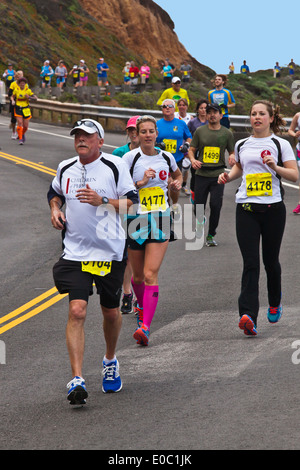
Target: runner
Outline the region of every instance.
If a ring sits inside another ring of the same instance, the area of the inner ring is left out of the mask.
[[[161,73],[163,76],[163,85],[165,85],[165,86],[170,84],[173,76],[174,71],[172,68],[171,64],[166,60],[165,60],[162,67]]]
[[[187,113],[188,107],[189,106],[188,101],[184,98],[180,98],[177,103],[178,108],[178,112],[175,112],[175,118],[176,118],[183,120],[188,126],[188,124],[193,118],[192,114]],[[183,179],[181,191],[187,196],[190,196],[191,193],[187,187],[187,182],[189,174],[189,170],[191,167],[191,163],[187,155],[185,155],[183,160],[182,163],[182,173]]]
[[[129,70],[130,84],[132,85],[136,85],[138,84],[139,70],[137,66],[136,66],[134,61],[131,61]]]
[[[12,130],[12,134],[11,138],[14,140],[18,139],[18,134],[16,131],[16,126],[17,120],[15,114],[15,98],[11,95],[13,95],[14,88],[18,86],[17,81],[19,78],[23,77],[23,71],[19,70],[18,70],[15,75],[15,80],[10,86],[9,91],[8,89],[9,105],[9,110],[11,117],[10,127]],[[27,87],[28,89],[28,85],[26,83],[25,88]]]
[[[100,297],[106,350],[103,362],[103,373],[102,391],[105,393],[121,391],[122,383],[119,372],[119,364],[115,353],[122,322],[119,305],[125,265],[124,259],[125,241],[125,233],[122,227],[119,213],[122,209],[126,213],[129,206],[138,201],[137,194],[127,167],[121,159],[101,152],[104,141],[104,132],[102,126],[96,121],[87,119],[76,122],[70,134],[75,136],[74,146],[79,156],[61,162],[48,192],[48,199],[51,210],[51,220],[53,227],[63,232],[63,253],[59,261],[54,265],[53,272],[55,283],[59,293],[69,293],[69,314],[66,331],[66,338],[73,378],[67,385],[70,404],[84,404],[88,395],[82,373],[84,350],[84,325],[89,297],[93,292],[93,283],[95,283]],[[61,211],[64,203],[66,207],[65,214]]]
[[[22,145],[25,143],[25,133],[27,132],[29,124],[29,120],[32,118],[31,113],[29,105],[29,100],[37,100],[37,97],[27,85],[27,80],[24,76],[18,79],[17,84],[14,88],[12,95],[15,101],[15,116],[17,120],[17,131],[19,139],[19,144]]]
[[[198,127],[208,124],[207,117],[206,109],[207,109],[208,102],[206,99],[202,99],[197,103],[196,108],[196,117],[189,121],[187,125],[192,135],[194,135],[194,133]],[[194,190],[195,174],[195,170],[191,165],[190,194],[191,192],[191,202],[194,203]]]
[[[13,68],[13,64],[9,62],[8,67],[4,72],[3,74],[3,78],[5,78],[6,86],[8,89],[12,83],[15,79],[15,71]]]
[[[43,65],[41,71],[40,75],[42,78],[42,88],[51,88],[51,79],[54,74],[54,72],[51,66],[50,65],[50,61],[48,60],[46,60]]]
[[[175,111],[178,111],[178,108],[177,104],[179,100],[179,99],[184,98],[187,100],[188,104],[190,104],[190,102],[187,91],[185,89],[181,88],[181,81],[179,77],[173,77],[172,82],[172,87],[165,90],[164,91],[158,100],[157,103],[158,106],[161,106],[164,100],[169,99],[175,101]]]
[[[250,70],[248,64],[247,66],[246,60],[244,60],[242,66],[240,68],[240,73],[245,75],[249,75],[250,74]]]
[[[299,168],[300,166],[300,112],[299,112],[294,115],[294,116],[288,131],[288,134],[298,140],[296,147],[296,160]],[[294,214],[300,215],[300,199],[296,207],[293,211]],[[299,193],[300,191],[300,184],[299,186]]]
[[[131,66],[130,62],[126,62],[126,63],[122,71],[123,75],[124,84],[126,85],[130,85],[130,66]]]
[[[58,63],[57,67],[55,68],[56,82],[58,88],[62,89],[65,81],[65,78],[66,68],[65,68],[63,60],[60,60]]]
[[[180,169],[182,166],[182,161],[191,141],[192,136],[185,122],[182,120],[175,118],[175,102],[171,99],[165,99],[162,103],[162,110],[163,118],[157,121],[158,134],[157,141],[159,143],[163,142],[167,151],[172,153]]]
[[[139,345],[148,346],[151,323],[155,313],[159,296],[158,273],[166,252],[171,235],[170,226],[170,208],[168,198],[168,174],[172,176],[171,186],[174,191],[180,191],[182,179],[181,173],[172,154],[155,148],[156,139],[158,134],[156,120],[151,116],[142,116],[137,121],[137,131],[140,142],[140,147],[124,155],[123,159],[127,164],[139,193],[139,207],[136,215],[128,216],[128,253],[133,272],[132,284],[138,303],[140,312],[137,317],[138,327],[133,335]]]
[[[79,69],[80,82],[80,86],[87,86],[89,69],[85,63],[85,61],[84,60],[80,60]]]
[[[104,62],[104,58],[100,57],[102,58],[99,58],[99,62],[96,67],[96,69],[98,76],[98,86],[100,87],[105,86],[108,84],[107,79],[107,73],[109,70],[108,64]]]
[[[218,105],[222,108],[222,112],[223,116],[222,115],[221,125],[226,126],[224,127],[230,128],[229,111],[228,113],[229,108],[235,107],[235,101],[233,96],[230,90],[223,87],[227,84],[227,79],[226,75],[220,74],[217,74],[212,81],[215,88],[209,91],[207,99],[208,99],[209,103],[214,103]]]
[[[250,122],[253,129],[253,136],[238,141],[235,146],[235,157],[236,163],[229,173],[223,173],[219,176],[218,183],[225,184],[242,176],[242,181],[236,194],[236,228],[237,238],[243,259],[243,270],[240,295],[238,300],[240,320],[239,325],[246,335],[253,336],[257,335],[257,322],[259,307],[259,290],[260,238],[262,241],[262,256],[267,278],[267,285],[269,305],[267,316],[269,323],[277,323],[282,315],[281,292],[281,268],[279,260],[280,248],[286,220],[286,212],[281,184],[281,177],[294,182],[298,180],[298,171],[293,150],[288,141],[275,135],[284,123],[279,113],[279,107],[274,108],[270,102],[260,100],[253,103],[250,113]]]
[[[73,87],[76,88],[79,86],[79,80],[80,82],[79,75],[80,71],[78,66],[76,65],[75,64],[71,70],[70,69],[69,75],[71,75],[73,79]]]
[[[128,121],[126,126],[126,130],[129,142],[123,146],[116,149],[111,153],[120,157],[123,157],[126,153],[139,147],[139,139],[137,134],[136,125],[136,121],[141,116],[132,116]],[[132,273],[132,269],[128,258],[124,276],[123,289],[123,296],[121,306],[121,312],[124,314],[130,314],[133,310],[133,296],[131,283]]]
[[[189,83],[190,77],[191,79],[190,74],[192,70],[192,66],[189,64],[187,60],[184,60],[182,66],[181,64],[180,71],[181,71],[183,76],[182,77],[182,82],[185,83]]]
[[[149,66],[148,65],[147,61],[144,61],[143,64],[140,69],[139,72],[140,77],[142,85],[143,84],[147,84],[149,80],[149,78],[151,71]]]
[[[226,166],[225,155],[226,149],[229,154],[229,162],[234,165],[234,140],[232,132],[220,124],[222,116],[222,109],[216,104],[208,104],[206,109],[207,113],[208,125],[200,127],[194,133],[189,152],[189,157],[191,161],[192,167],[196,170],[194,188],[195,195],[194,202],[194,212],[197,220],[196,231],[199,237],[203,230],[205,219],[202,214],[198,215],[200,206],[204,206],[205,211],[208,196],[210,196],[210,213],[208,231],[206,239],[206,246],[211,247],[215,247],[219,244],[214,239],[219,222],[223,199],[224,186],[218,185],[218,177]]]

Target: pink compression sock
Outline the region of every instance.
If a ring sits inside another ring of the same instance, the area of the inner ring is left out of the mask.
[[[151,324],[151,323],[154,316],[158,301],[159,291],[159,285],[151,286],[146,285],[144,291],[143,306],[144,304],[143,313],[143,322],[149,329]]]
[[[140,308],[143,308],[143,300],[145,285],[143,281],[141,284],[135,284],[133,280],[134,279],[131,279],[131,283],[135,294]]]

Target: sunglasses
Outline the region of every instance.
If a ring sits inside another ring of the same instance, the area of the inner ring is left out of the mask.
[[[165,108],[174,108],[174,106],[172,105],[162,105],[163,110]]]
[[[98,131],[97,132],[101,139],[102,137],[98,128],[93,122],[86,120],[81,120],[74,123],[73,128],[82,126],[83,125],[90,128],[94,128]]]

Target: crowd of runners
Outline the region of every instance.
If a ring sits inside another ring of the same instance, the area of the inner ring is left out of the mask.
[[[259,267],[259,245],[262,240],[262,257],[266,272],[269,304],[266,314],[270,323],[277,323],[282,315],[281,269],[279,257],[286,216],[281,179],[297,182],[300,150],[300,113],[296,113],[289,130],[290,136],[298,140],[296,153],[288,141],[279,135],[284,122],[277,107],[264,100],[254,101],[250,111],[251,136],[236,142],[230,129],[230,109],[235,106],[235,98],[226,87],[226,75],[216,75],[213,80],[213,88],[197,104],[194,117],[188,112],[189,97],[180,77],[174,76],[157,103],[163,114],[158,121],[149,115],[131,116],[126,125],[127,141],[111,155],[103,152],[104,128],[94,119],[83,119],[75,123],[71,131],[77,156],[61,162],[48,192],[52,226],[63,233],[63,253],[53,269],[54,280],[59,293],[69,293],[69,313],[66,334],[73,379],[68,384],[68,398],[71,404],[84,404],[88,395],[82,369],[84,352],[84,327],[89,297],[93,291],[93,282],[100,297],[106,350],[103,360],[103,393],[118,392],[122,387],[116,351],[122,320],[122,314],[136,312],[137,324],[132,336],[140,347],[149,346],[151,325],[159,303],[159,272],[170,243],[177,239],[173,229],[176,217],[180,216],[179,197],[180,192],[187,196],[194,209],[195,235],[201,238],[206,230],[205,243],[207,247],[217,247],[216,235],[222,206],[224,185],[240,177],[241,181],[236,195],[236,233],[243,261],[240,294],[238,298],[239,328],[248,336],[257,336]],[[30,118],[30,100],[37,100],[21,71],[17,71],[10,87],[12,137],[24,144]],[[300,201],[293,213],[300,214]]]

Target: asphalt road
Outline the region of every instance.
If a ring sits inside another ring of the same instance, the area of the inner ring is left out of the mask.
[[[246,337],[238,327],[237,299],[240,287],[241,259],[235,236],[235,212],[234,193],[238,183],[227,184],[217,239],[219,247],[190,250],[193,240],[180,239],[170,245],[160,272],[160,299],[151,332],[149,347],[143,348],[136,345],[132,337],[136,322],[133,314],[123,316],[123,326],[117,350],[124,390],[117,394],[104,395],[101,390],[101,372],[104,344],[98,296],[91,297],[86,325],[86,345],[84,373],[89,395],[85,408],[75,409],[68,405],[66,384],[71,378],[65,339],[68,299],[53,292],[52,267],[61,253],[60,233],[52,228],[46,194],[58,162],[75,154],[68,129],[31,122],[24,147],[12,140],[7,118],[0,115],[1,254],[0,371],[0,395],[1,399],[0,450],[88,450],[131,451],[133,456],[137,450],[185,451],[227,449],[300,449],[299,363],[300,335],[298,277],[300,217],[291,214],[298,200],[298,185],[286,186],[287,223],[281,254],[283,277],[283,318],[277,325],[270,325],[266,318],[267,303],[265,274],[262,266],[258,336],[254,338]],[[106,134],[104,152],[125,144],[125,135]],[[188,197],[182,195],[179,202],[189,205]]]

